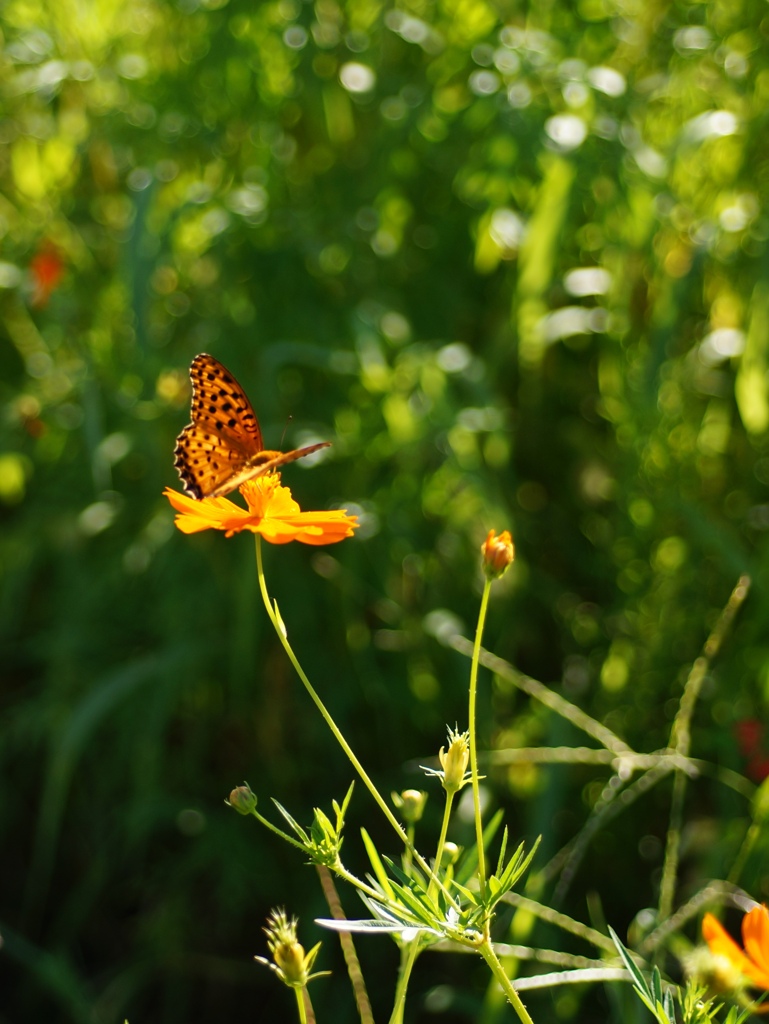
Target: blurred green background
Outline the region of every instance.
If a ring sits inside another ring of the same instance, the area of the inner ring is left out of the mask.
[[[465,722],[468,662],[441,641],[454,625],[471,635],[480,594],[479,545],[489,528],[513,530],[518,562],[494,592],[485,646],[560,691],[644,752],[664,747],[686,673],[742,570],[753,575],[753,590],[696,709],[693,753],[759,780],[767,776],[769,427],[769,12],[763,0],[405,1],[398,7],[372,0],[6,1],[2,9],[0,160],[0,632],[0,832],[0,1022],[195,1022],[293,1019],[292,997],[251,956],[265,953],[264,917],[277,904],[298,915],[305,946],[325,938],[318,966],[336,972],[313,989],[319,1021],[356,1019],[335,939],[311,923],[326,912],[313,870],[222,801],[246,778],[267,812],[273,794],[302,822],[345,792],[352,772],[307,700],[269,627],[257,593],[251,537],[181,536],[161,490],[176,485],[172,445],[189,414],[188,363],[201,350],[219,357],[241,381],[260,416],[267,448],[333,440],[328,459],[283,473],[303,508],[345,507],[362,515],[359,536],[331,549],[269,548],[267,579],[310,677],[384,792],[423,783],[417,768],[445,742],[445,723]],[[557,895],[559,908],[584,921],[602,916],[622,934],[641,908],[655,906],[670,795],[668,779],[604,832]],[[608,775],[599,769],[517,767],[487,772],[516,839],[544,834],[539,866],[582,829]],[[678,900],[728,872],[749,820],[749,802],[706,776],[689,788]],[[408,1006],[411,1022],[513,1019],[482,1010],[487,975],[471,957],[424,955]],[[579,732],[484,672],[480,712],[483,749],[584,742]],[[641,1020],[604,990],[568,987],[527,1000],[539,1021]],[[378,1019],[389,1014],[398,954],[388,939],[358,942]],[[359,786],[345,851],[352,869],[365,871],[358,822],[395,856],[393,839]],[[768,900],[767,842],[762,838],[739,880],[757,900]],[[426,848],[442,802],[435,792],[422,836]],[[563,937],[542,929],[527,939],[563,949]],[[349,916],[362,909],[342,892]]]

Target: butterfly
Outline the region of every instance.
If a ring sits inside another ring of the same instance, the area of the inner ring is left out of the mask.
[[[286,452],[264,450],[259,422],[245,393],[233,376],[219,361],[207,354],[196,355],[191,364],[190,375],[192,384],[191,423],[179,433],[174,451],[174,463],[187,494],[196,499],[225,495],[250,479],[269,473],[281,466],[329,446],[331,442],[323,442]]]

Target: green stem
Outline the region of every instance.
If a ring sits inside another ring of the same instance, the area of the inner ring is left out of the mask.
[[[469,712],[468,719],[470,742],[469,741],[475,825],[478,859],[478,869],[481,899],[485,901],[486,895],[486,876],[479,780],[477,762],[476,716],[476,702],[479,656],[492,580],[485,579],[474,643],[471,665],[469,696]]]
[[[395,1001],[389,1024],[402,1024],[405,1005],[406,993],[412,970],[419,952],[419,938],[417,937],[406,948],[401,951],[401,961]]]
[[[760,836],[762,830],[760,825],[754,821],[750,826],[727,877],[727,881],[735,885],[739,884],[739,879],[743,869],[756,843]]]
[[[341,861],[337,860],[337,864],[331,868],[336,875],[350,885],[387,908],[394,905],[384,896],[382,892],[368,885],[352,873],[342,865]]]
[[[297,840],[288,835],[265,818],[255,809],[251,813],[257,820],[275,834],[304,853],[306,853],[306,846]]]
[[[719,652],[732,621],[748,594],[750,587],[750,577],[741,576],[704,646],[702,654],[695,660],[684,687],[677,714],[672,727],[670,747],[683,758],[688,757],[691,743],[691,723],[696,704],[711,663]],[[680,769],[675,774],[672,794],[670,816],[660,888],[658,920],[663,923],[672,913],[679,862],[685,797],[688,779]]]
[[[455,792],[447,791],[442,825],[436,853],[435,864],[435,869],[436,873],[440,871],[443,857],[443,852],[446,839],[448,825]],[[432,878],[428,890],[428,897],[434,899],[436,886],[435,879]]]
[[[403,863],[402,861],[403,870],[407,877],[411,877],[412,861],[412,855],[409,847],[407,847],[403,857]],[[409,842],[413,847],[414,844],[415,828],[413,824],[409,824],[407,827],[407,835]]]
[[[259,583],[265,607],[283,647],[309,695],[317,707],[323,718],[382,812],[421,869],[427,877],[435,878],[452,904],[453,899],[424,859],[416,850],[403,828],[397,820],[349,745],[309,680],[298,660],[288,640],[284,626],[277,612],[277,606],[273,607],[266,586],[262,562],[260,535],[255,533],[257,566]]]
[[[308,992],[306,988],[294,988],[296,998],[300,1024],[315,1024],[315,1017]]]
[[[522,1024],[534,1024],[520,997],[496,955],[491,942],[487,939],[477,948],[485,960],[508,1000],[517,1014]]]

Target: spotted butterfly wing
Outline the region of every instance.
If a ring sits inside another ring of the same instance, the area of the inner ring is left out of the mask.
[[[248,480],[265,474],[285,464],[329,446],[329,441],[286,452],[264,450],[261,432],[257,418],[246,395],[231,373],[216,359],[206,354],[198,354],[189,368],[192,385],[191,423],[182,430],[176,441],[174,462],[186,492],[194,498],[217,497],[227,494]]]

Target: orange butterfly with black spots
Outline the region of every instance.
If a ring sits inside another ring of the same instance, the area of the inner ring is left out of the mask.
[[[245,393],[232,374],[215,357],[200,353],[193,359],[190,369],[192,386],[191,423],[183,429],[177,438],[174,463],[187,494],[196,499],[223,496],[250,479],[267,474],[281,466],[329,446],[331,442],[323,442],[286,452],[264,450],[259,422]]]

